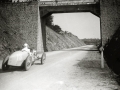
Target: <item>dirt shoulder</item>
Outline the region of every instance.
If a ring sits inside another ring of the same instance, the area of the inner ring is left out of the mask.
[[[111,71],[107,66],[105,62],[105,68],[103,69],[100,68],[101,64],[100,66],[100,59],[101,59],[100,55],[98,51],[88,51],[87,55],[81,60],[78,61],[80,62],[75,65],[76,67],[76,71],[75,69],[74,74],[73,78],[74,78],[79,82],[75,85],[79,85],[79,89],[77,90],[120,90],[120,88],[116,80],[116,78],[117,76],[112,72]]]

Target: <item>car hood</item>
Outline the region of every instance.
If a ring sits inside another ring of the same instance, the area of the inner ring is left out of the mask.
[[[12,53],[9,58],[8,64],[11,65],[16,66],[20,66],[23,62],[28,56],[29,53],[25,51],[17,51],[13,53]]]

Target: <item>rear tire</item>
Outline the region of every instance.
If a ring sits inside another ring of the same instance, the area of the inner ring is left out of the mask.
[[[44,64],[46,58],[46,54],[44,53],[43,52],[41,59],[41,64]]]
[[[9,67],[8,62],[9,56],[8,56],[3,60],[2,65],[2,70],[4,71],[8,70],[10,66]]]
[[[25,61],[24,63],[24,67],[25,71],[29,70],[32,64],[32,57],[29,55]]]

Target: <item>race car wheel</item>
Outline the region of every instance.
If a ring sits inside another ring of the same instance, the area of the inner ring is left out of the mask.
[[[41,64],[44,64],[46,58],[46,54],[44,53],[43,52],[41,59]]]
[[[9,69],[8,61],[9,57],[8,55],[3,61],[2,64],[2,70],[4,71]]]
[[[29,70],[32,64],[32,57],[30,56],[29,55],[25,61],[24,66],[24,67],[26,71]]]

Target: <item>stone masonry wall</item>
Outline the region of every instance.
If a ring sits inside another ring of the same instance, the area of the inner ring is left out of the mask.
[[[104,47],[104,52],[103,50],[104,58],[105,60],[110,69],[115,73],[119,75],[120,75],[120,54],[119,56],[120,52],[120,0],[101,0],[101,25],[102,35],[101,33],[102,37],[102,43]]]
[[[109,38],[110,40],[112,36],[116,31],[119,27],[120,25],[120,0],[100,0],[100,9],[101,17],[100,15],[101,21],[101,31],[102,29],[101,33],[102,37],[102,41],[103,47],[107,42]]]
[[[33,2],[31,3],[15,3],[11,4],[13,3],[2,4],[1,2],[0,7],[0,43],[1,41],[0,46],[0,54],[2,54],[1,58],[2,58],[7,54],[12,52],[19,48],[20,50],[22,47],[22,46],[25,42],[29,44],[29,46],[34,48],[37,49],[37,35],[38,29],[41,29],[38,26],[38,7],[37,2]]]

